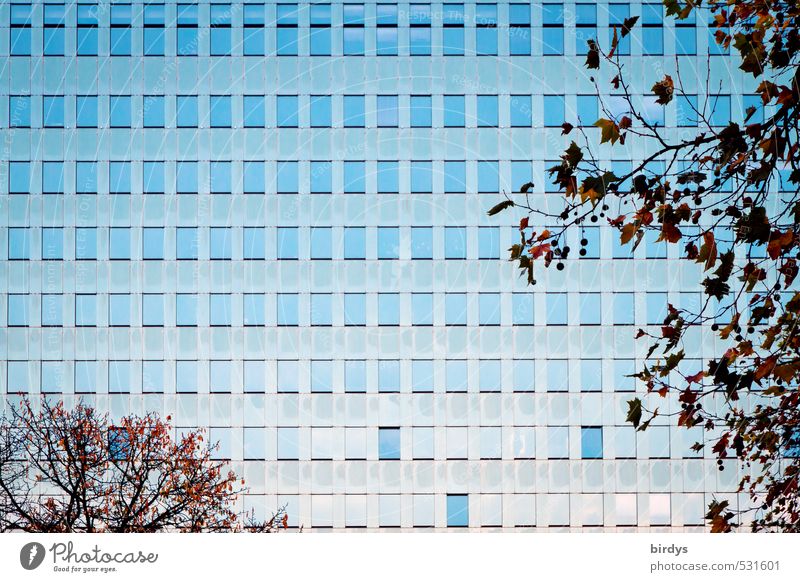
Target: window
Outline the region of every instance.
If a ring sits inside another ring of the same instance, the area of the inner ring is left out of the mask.
[[[366,325],[366,295],[362,293],[346,293],[344,296],[344,324],[347,326],[362,326]]]
[[[332,100],[330,95],[312,95],[310,98],[310,123],[311,127],[332,127],[332,122],[331,104]]]
[[[546,293],[547,325],[567,325],[567,293]]]
[[[8,180],[8,191],[10,194],[21,193],[29,193],[30,189],[30,166],[29,162],[9,162],[8,165],[9,169]]]
[[[500,314],[501,295],[498,293],[479,293],[479,324],[483,326],[492,325],[500,325],[501,321]]]
[[[279,56],[293,56],[297,55],[298,42],[297,29],[298,23],[297,12],[297,4],[278,4],[276,16],[276,43],[277,41],[276,51]]]
[[[512,95],[510,99],[510,123],[512,127],[531,127],[532,123],[532,107],[530,95]]]
[[[277,294],[276,298],[277,318],[277,326],[298,326],[298,296],[295,294],[284,294]]]
[[[164,229],[160,227],[147,227],[142,229],[142,258],[145,260],[164,260]]]
[[[197,55],[198,39],[197,31],[198,23],[198,4],[178,4],[177,9],[176,54],[180,56],[192,56]]]
[[[44,4],[43,26],[43,54],[46,56],[64,56],[64,46],[65,4]]]
[[[430,95],[412,95],[410,98],[410,127],[432,127],[432,101]]]
[[[497,4],[484,4],[480,3],[475,5],[475,49],[477,55],[497,55]]]
[[[480,227],[478,231],[478,259],[500,259],[499,228],[495,227]]]
[[[696,16],[694,11],[691,11],[686,18],[678,20],[676,18],[674,31],[675,37],[675,51],[677,55],[697,55],[697,43]]]
[[[530,25],[531,21],[530,8],[530,4],[510,4],[508,8],[509,14],[509,25],[508,29],[509,51],[509,55],[531,55],[531,34]]]
[[[413,56],[416,55],[431,55],[431,9],[430,4],[410,4],[408,16],[409,26],[409,54]]]
[[[378,325],[383,326],[396,326],[400,324],[400,295],[397,293],[378,293]]]
[[[198,296],[195,294],[184,294],[180,293],[176,295],[176,326],[181,327],[196,327],[198,324],[197,312],[198,314]]]
[[[452,55],[464,55],[464,4],[443,4],[442,23],[443,27],[442,34],[442,51],[445,56]]]
[[[80,128],[93,127],[98,127],[98,100],[97,96],[76,96],[76,126]]]
[[[480,161],[477,163],[478,175],[478,193],[498,193],[500,190],[499,167],[499,162],[495,161]]]
[[[377,164],[377,189],[378,193],[395,193],[399,192],[399,164],[395,161],[379,161]]]
[[[445,297],[445,324],[449,326],[454,325],[463,326],[467,325],[467,296],[463,293],[447,293]]]
[[[243,10],[243,54],[246,56],[265,56],[265,8],[263,4],[244,4],[242,8]]]
[[[332,258],[331,237],[331,227],[311,227],[309,232],[310,248],[310,259],[330,260]]]
[[[366,229],[363,227],[346,227],[344,230],[344,259],[365,259],[366,253]]]
[[[230,294],[215,293],[209,295],[209,325],[213,327],[229,327],[231,324],[232,303]]]
[[[377,105],[376,115],[378,127],[398,127],[399,118],[398,113],[398,96],[394,95],[379,95],[376,97]]]
[[[512,293],[512,325],[534,325],[534,308],[533,295],[530,293]]]
[[[165,8],[164,4],[146,4],[144,8],[143,25],[144,23],[143,36],[143,54],[146,56],[164,56],[164,43]]]
[[[210,9],[210,52],[211,56],[219,56],[230,55],[231,51],[231,4],[211,4]]]
[[[50,128],[64,128],[64,96],[44,96],[42,107],[42,121],[43,127]]]
[[[601,297],[601,293],[580,293],[580,325],[600,325],[602,316]]]
[[[75,228],[75,260],[97,260],[97,230],[94,226],[89,228]]]
[[[262,227],[245,227],[243,230],[243,258],[246,260],[263,260],[267,257],[265,256],[266,238],[265,229]]]
[[[663,5],[659,3],[646,3],[642,5],[642,50],[644,55],[663,55]]]
[[[364,4],[344,4],[342,8],[343,10],[343,55],[364,55]]]
[[[27,128],[31,126],[31,96],[9,96],[9,103],[8,126],[12,128],[16,127],[21,128]]]
[[[361,161],[344,161],[344,193],[364,193],[366,186],[366,177],[365,173],[366,167],[365,162]]]
[[[447,527],[469,527],[469,512],[468,495],[464,494],[447,494],[446,499]]]
[[[698,110],[697,95],[686,95],[682,94],[677,96],[676,101],[676,125],[679,127],[696,127],[698,123]]]
[[[444,161],[444,189],[445,193],[462,193],[466,192],[466,162],[462,161]]]
[[[30,259],[30,228],[12,227],[8,229],[8,260],[26,260]]]
[[[64,190],[63,162],[42,162],[42,194],[63,194]]]
[[[728,125],[731,121],[731,99],[730,95],[713,95],[709,97],[709,101],[711,110],[709,118],[710,125],[719,127]]]
[[[401,458],[400,453],[400,428],[395,427],[393,428],[379,428],[379,460],[398,460]]]
[[[96,326],[97,316],[97,296],[93,294],[75,294],[75,327],[92,327]]]
[[[314,56],[331,54],[331,4],[312,4],[309,6],[310,18],[309,43],[310,55]]]
[[[331,326],[333,317],[332,302],[332,298],[331,294],[325,293],[312,293],[310,296],[310,324],[313,326]]]
[[[579,3],[575,5],[576,43],[576,55],[585,55],[588,49],[588,41],[594,39],[598,39],[597,30],[597,9],[596,4],[584,3]]]
[[[279,427],[277,430],[277,454],[278,460],[295,460],[299,459],[299,428]]]
[[[57,228],[49,228],[43,227],[41,230],[41,254],[42,260],[63,260],[63,229],[59,227]]]
[[[164,294],[142,294],[142,327],[163,327],[165,324]]]
[[[97,4],[77,4],[77,11],[76,49],[79,56],[90,56],[97,55],[98,41],[98,29]]]
[[[543,98],[544,107],[543,111],[544,115],[544,127],[561,127],[565,121],[565,112],[564,95],[545,95]]]
[[[432,171],[432,161],[411,161],[411,193],[428,193],[432,192],[432,182],[433,178]]]
[[[110,393],[129,393],[131,390],[131,369],[130,362],[126,361],[108,361],[108,389]]]
[[[412,325],[424,325],[428,326],[433,325],[433,293],[412,293]]]
[[[397,5],[385,4],[376,4],[376,54],[380,56],[398,55],[398,34],[397,23],[398,12]]]
[[[42,327],[61,327],[64,323],[64,303],[62,295],[42,295]]]
[[[465,127],[465,101],[463,95],[445,95],[443,98],[443,118],[445,127]]]
[[[210,127],[215,128],[227,128],[231,127],[232,120],[231,109],[231,97],[223,95],[213,95],[209,97],[209,107]]]
[[[298,229],[295,227],[278,227],[276,231],[276,244],[277,258],[285,260],[288,259],[298,259]]]
[[[344,112],[343,123],[344,127],[365,127],[365,114],[364,95],[345,95],[343,99]]]
[[[477,127],[497,127],[499,123],[498,96],[494,95],[477,95]]]
[[[198,100],[197,96],[182,96],[180,95],[176,97],[176,124],[178,128],[189,127],[198,127]]]
[[[109,96],[109,125],[113,128],[130,128],[132,118],[131,97],[123,95],[121,96]]]
[[[197,260],[199,247],[198,229],[195,227],[178,227],[176,230],[176,260]]]
[[[165,124],[165,96],[148,95],[143,97],[143,127],[148,128],[163,128]]]
[[[445,259],[466,259],[466,228],[462,227],[445,227],[445,250],[444,255]]]
[[[20,327],[27,326],[29,321],[28,312],[29,296],[21,294],[9,294],[7,297],[7,324],[11,327]]]
[[[212,193],[227,194],[231,194],[232,174],[231,162],[227,161],[221,161],[217,162],[211,162],[209,166],[210,189]]]
[[[31,36],[32,4],[11,4],[10,9],[10,54],[13,56],[31,56]]]
[[[265,167],[264,162],[252,161],[243,163],[243,192],[246,194],[263,194],[266,190]]]
[[[299,118],[298,111],[298,97],[294,95],[278,95],[276,98],[276,119],[277,127],[298,127]]]
[[[132,10],[130,4],[118,4],[114,3],[111,7],[109,39],[110,53],[113,56],[131,56],[131,34]]]
[[[411,227],[411,259],[433,259],[433,229],[430,227]]]
[[[232,236],[230,227],[211,227],[209,233],[209,258],[212,260],[232,260]]]
[[[630,44],[631,34],[623,37],[620,32],[625,20],[629,18],[630,14],[630,4],[621,4],[613,3],[608,5],[608,13],[609,22],[608,37],[609,47],[613,37],[615,27],[618,39],[617,54],[622,55],[630,55]]]
[[[76,164],[75,190],[76,194],[96,194],[97,190],[97,164],[94,162],[84,162],[78,161]]]
[[[160,393],[164,391],[164,362],[157,360],[146,360],[142,362],[142,391],[145,393]]]
[[[603,459],[603,429],[598,426],[585,426],[581,428],[581,459]]]
[[[262,326],[266,325],[266,309],[265,296],[261,294],[244,293],[243,298],[243,324],[246,326]]]
[[[543,25],[542,34],[542,54],[546,56],[549,55],[564,55],[564,9],[563,4],[542,4],[542,21]]]
[[[266,122],[265,107],[265,98],[261,95],[245,95],[243,98],[243,121],[244,127],[264,127]]]
[[[577,125],[584,127],[592,126],[599,117],[598,114],[598,100],[596,95],[577,95],[576,98],[577,120]]]

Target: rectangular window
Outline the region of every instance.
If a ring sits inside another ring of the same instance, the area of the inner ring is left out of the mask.
[[[581,459],[603,459],[603,436],[601,427],[581,427]]]
[[[311,4],[309,7],[310,16],[309,21],[310,26],[309,35],[309,50],[311,56],[326,56],[331,54],[331,4]]]
[[[278,4],[276,8],[276,54],[280,56],[296,56],[298,47],[298,35],[297,31],[298,23],[298,9],[297,4]]]
[[[76,127],[83,128],[96,128],[98,125],[98,96],[76,96]]]
[[[343,55],[363,55],[365,34],[364,27],[364,4],[344,4],[342,8],[343,12]]]
[[[245,326],[266,326],[266,309],[265,296],[262,294],[247,293],[243,295],[243,322]]]
[[[209,325],[212,327],[229,327],[231,324],[232,303],[230,294],[215,293],[209,295]]]
[[[12,56],[31,56],[31,36],[32,8],[32,4],[11,4],[10,9],[10,26],[9,51]]]
[[[143,97],[143,127],[148,128],[163,128],[165,125],[165,97],[162,95],[147,95]]]
[[[379,437],[379,460],[398,460],[401,458],[400,453],[400,428],[396,427],[378,429]]]
[[[113,128],[130,128],[132,121],[132,112],[131,97],[126,95],[119,96],[109,96],[109,126]]]
[[[630,55],[631,35],[622,37],[621,32],[621,28],[624,24],[625,20],[629,18],[630,14],[630,4],[613,3],[608,5],[608,16],[609,20],[608,39],[609,47],[613,37],[615,28],[618,39],[617,52],[618,55]]]
[[[110,55],[114,56],[131,56],[131,38],[132,8],[130,4],[113,4],[111,8],[109,38]]]
[[[46,56],[64,56],[65,24],[66,13],[64,4],[44,4],[43,27],[43,54]]]
[[[588,48],[588,40],[598,40],[597,29],[597,5],[588,3],[579,3],[575,5],[576,45],[576,55],[586,55]]]
[[[165,4],[146,4],[143,8],[143,54],[146,56],[164,56],[165,34],[164,30],[165,22]]]
[[[543,26],[542,33],[542,54],[546,56],[551,55],[564,55],[564,8],[563,4],[548,4],[542,4],[542,22]]]
[[[478,56],[487,55],[497,55],[497,4],[488,4],[480,3],[475,5],[475,51]]]
[[[399,120],[398,109],[398,95],[379,95],[375,98],[377,103],[376,113],[377,127],[398,127]]]
[[[468,495],[464,494],[447,494],[446,499],[446,505],[447,527],[469,527],[469,506]]]
[[[398,10],[397,5],[391,4],[376,4],[376,54],[379,56],[390,56],[398,54]]]
[[[431,55],[431,9],[430,4],[410,4],[408,17],[409,25],[409,54],[413,56]]]
[[[210,127],[215,128],[230,128],[232,123],[231,102],[231,97],[226,95],[211,95],[209,98],[209,113]]]
[[[465,127],[465,100],[463,95],[445,95],[443,98],[443,118],[445,127]]]
[[[332,127],[332,112],[331,105],[332,99],[330,95],[312,95],[310,98],[310,123],[311,127]]]
[[[96,56],[98,53],[98,18],[97,14],[98,8],[98,4],[77,4],[76,52],[80,56]]]
[[[509,24],[508,30],[509,50],[509,55],[531,55],[531,32],[530,27],[531,21],[530,8],[530,4],[510,4],[508,8]]]
[[[177,9],[176,54],[180,56],[196,56],[198,53],[198,17],[199,9],[197,4],[178,4]]]
[[[48,128],[64,128],[64,96],[43,96],[42,107],[42,126]]]
[[[243,121],[244,127],[264,127],[266,122],[265,99],[263,95],[245,95],[243,98]]]
[[[246,56],[265,56],[265,6],[262,4],[245,4],[242,6],[243,14],[243,54]]]
[[[231,54],[231,18],[232,12],[230,4],[211,4],[210,9],[210,52],[211,56],[225,56]]]
[[[663,5],[659,3],[646,3],[642,5],[642,50],[644,55],[663,55]]]
[[[186,96],[178,95],[176,98],[176,124],[178,128],[189,127],[195,128],[198,127],[198,100],[197,96]]]
[[[442,7],[442,51],[444,56],[455,55],[464,55],[465,50],[464,33],[464,4],[443,4]]]

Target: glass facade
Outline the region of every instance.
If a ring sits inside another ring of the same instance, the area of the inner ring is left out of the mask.
[[[203,426],[251,489],[241,502],[262,516],[286,504],[290,525],[307,528],[700,529],[711,493],[733,496],[739,478],[689,447],[703,435],[680,429],[666,416],[638,434],[625,421],[625,402],[638,387],[631,378],[647,348],[632,338],[638,328],[660,323],[667,303],[689,306],[702,300],[693,267],[654,239],[631,251],[609,226],[587,226],[568,242],[587,251],[560,272],[538,271],[539,285],[528,288],[505,258],[519,234],[511,215],[486,216],[501,195],[533,180],[532,203],[554,209],[559,203],[545,172],[566,146],[560,125],[591,126],[598,116],[599,102],[584,64],[587,38],[610,39],[613,26],[638,15],[641,23],[619,48],[631,71],[653,71],[677,56],[688,71],[710,71],[738,87],[705,22],[671,20],[658,3],[375,2],[347,3],[107,3],[42,1],[0,4],[0,123],[4,137],[0,166],[0,387],[4,407],[24,393],[91,403],[114,416],[152,411],[172,416],[177,432]],[[652,121],[675,131],[694,131],[693,104],[708,100],[702,78],[683,78],[689,95],[663,108],[651,107],[651,75],[639,73],[630,83]],[[737,93],[714,96],[714,124],[741,121],[754,98]],[[622,169],[643,153],[619,147],[600,154]],[[695,368],[715,346],[693,337],[686,369]]]

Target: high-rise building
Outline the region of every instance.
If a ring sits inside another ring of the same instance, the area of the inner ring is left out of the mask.
[[[20,392],[73,402],[80,398],[117,418],[129,412],[170,414],[178,431],[203,426],[251,489],[242,502],[262,515],[286,504],[290,525],[306,528],[700,529],[711,493],[735,498],[736,470],[719,471],[712,454],[689,449],[703,432],[678,428],[666,415],[639,434],[625,421],[625,402],[639,389],[631,377],[648,347],[634,340],[636,329],[662,321],[667,302],[688,307],[702,300],[693,267],[678,260],[677,251],[647,239],[632,253],[611,227],[592,225],[568,235],[575,249],[584,238],[586,255],[569,259],[563,271],[537,269],[538,285],[529,288],[506,258],[520,231],[511,213],[489,218],[485,211],[532,180],[531,203],[552,210],[561,202],[545,171],[581,129],[594,140],[596,118],[623,113],[624,104],[598,72],[599,95],[584,65],[587,38],[606,43],[627,17],[639,16],[639,24],[619,46],[635,98],[651,121],[677,133],[697,131],[693,107],[711,103],[712,124],[740,120],[756,98],[741,91],[743,75],[714,42],[707,21],[665,19],[661,2],[382,2],[11,2],[0,4],[0,125],[0,400],[8,407]],[[650,88],[678,58],[687,96],[657,107]],[[619,147],[598,150],[603,160],[623,170],[645,152]],[[715,346],[699,342],[686,350],[697,365]],[[725,78],[723,95],[703,75]],[[662,412],[679,408],[675,399],[663,402]],[[562,137],[565,121],[578,129]]]

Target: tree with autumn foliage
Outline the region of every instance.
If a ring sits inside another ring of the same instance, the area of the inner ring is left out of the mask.
[[[660,244],[678,246],[680,258],[697,265],[698,285],[705,296],[698,309],[690,310],[668,304],[662,324],[638,330],[636,337],[649,343],[644,362],[635,376],[646,386],[648,395],[628,401],[628,421],[643,432],[657,416],[671,416],[680,427],[701,427],[706,437],[692,447],[698,452],[708,446],[722,471],[725,459],[735,459],[742,470],[738,491],[751,502],[742,506],[718,498],[710,503],[706,517],[713,532],[724,532],[743,527],[758,531],[800,532],[800,389],[800,297],[796,283],[800,236],[800,141],[797,134],[800,121],[800,4],[765,0],[664,0],[667,15],[679,22],[692,16],[713,23],[715,41],[728,51],[761,99],[763,118],[750,106],[742,123],[712,124],[715,87],[706,82],[708,98],[691,106],[698,121],[697,130],[670,131],[653,123],[631,93],[627,59],[618,54],[619,43],[637,24],[636,16],[614,29],[609,47],[589,40],[585,65],[600,96],[601,84],[610,83],[610,93],[621,96],[628,113],[616,116],[601,98],[602,117],[593,124],[597,129],[579,130],[565,123],[562,133],[570,143],[558,163],[546,172],[563,194],[564,207],[554,212],[530,203],[531,183],[490,209],[490,216],[512,209],[522,212],[519,243],[510,248],[510,255],[530,284],[535,284],[534,266],[565,268],[573,254],[564,242],[566,232],[602,222],[617,230],[620,242],[635,248],[650,230]],[[666,107],[685,94],[680,59],[675,59],[674,68],[653,74],[651,89],[656,105]],[[645,159],[633,161],[631,170],[615,173],[596,153],[627,145]],[[711,338],[720,351],[691,370],[684,345],[695,344]],[[669,399],[677,399],[680,409],[670,410]]]
[[[266,521],[256,519],[254,514],[237,511],[238,497],[246,490],[244,481],[225,469],[225,463],[211,458],[216,445],[205,442],[202,431],[191,431],[174,439],[169,416],[164,421],[154,414],[126,416],[112,425],[107,415],[81,403],[67,410],[63,403],[51,404],[45,399],[33,403],[24,397],[0,422],[0,531],[16,531],[52,533],[77,532],[95,533],[100,532],[219,532],[242,531],[269,532],[287,525],[286,513],[279,511]]]

